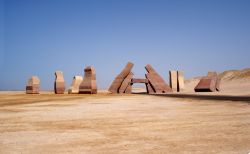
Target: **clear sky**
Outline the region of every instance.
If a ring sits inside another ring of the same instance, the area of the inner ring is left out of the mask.
[[[144,77],[145,71],[144,66],[149,63],[168,81],[168,70],[183,70],[187,78],[204,75],[210,70],[220,71],[232,69],[241,69],[250,67],[250,0],[244,0],[127,0],[4,0],[0,0],[0,68],[0,90],[23,90],[28,78],[33,75],[39,76],[42,90],[53,90],[54,72],[59,69],[64,72],[65,79],[68,87],[74,75],[83,75],[83,68],[92,64],[96,69],[98,88],[108,88],[114,78],[129,60],[135,64],[133,71],[137,77]]]

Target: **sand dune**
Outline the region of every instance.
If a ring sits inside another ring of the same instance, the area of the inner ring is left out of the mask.
[[[219,94],[236,95],[250,95],[250,70],[248,67],[247,69],[239,70],[230,70],[219,73],[219,78],[221,78],[221,90],[219,93]],[[194,77],[196,78],[192,78],[185,81],[185,92],[190,93],[194,92],[194,88],[198,83],[201,78],[202,77]]]

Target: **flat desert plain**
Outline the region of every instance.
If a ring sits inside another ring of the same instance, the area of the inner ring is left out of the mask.
[[[104,93],[93,95],[56,95],[48,93],[44,93],[37,95],[27,95],[23,92],[19,93],[13,92],[0,93],[0,153],[6,154],[11,153],[108,153],[173,153],[230,154],[240,153],[241,154],[248,154],[250,151],[250,101],[208,100],[169,97],[138,94],[124,95],[115,95]]]

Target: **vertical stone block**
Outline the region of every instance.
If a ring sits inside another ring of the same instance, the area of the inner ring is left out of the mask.
[[[54,90],[54,92],[57,94],[64,94],[65,88],[65,83],[63,73],[62,71],[56,71],[55,74]]]
[[[36,76],[32,76],[28,81],[26,87],[26,94],[39,94],[40,84],[40,79]]]
[[[85,68],[84,71],[85,72],[84,75],[83,81],[81,83],[79,89],[79,93],[84,94],[96,94],[97,92],[96,76],[95,70],[93,66],[89,66]]]
[[[177,75],[177,71],[169,71],[169,82],[170,86],[174,92],[177,92],[178,88],[178,80],[176,79],[178,79]]]
[[[180,92],[184,91],[185,87],[185,82],[184,73],[181,71],[177,71],[177,77],[178,75],[177,81],[178,85],[177,83],[177,88],[178,92]]]

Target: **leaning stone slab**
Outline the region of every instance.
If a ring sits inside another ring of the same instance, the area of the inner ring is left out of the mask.
[[[40,79],[36,76],[32,76],[28,81],[26,87],[26,94],[39,94],[40,83]]]
[[[97,92],[96,76],[95,70],[93,66],[89,66],[84,69],[84,77],[79,87],[79,93],[82,94],[96,94]]]
[[[146,89],[148,94],[154,94],[155,92],[151,85],[149,84],[151,83],[146,83]]]
[[[177,92],[178,88],[178,80],[176,79],[178,79],[177,75],[177,71],[169,71],[169,82],[170,86],[174,92]]]
[[[148,64],[148,65],[145,66],[145,70],[146,69],[148,73],[147,72],[146,77],[154,90],[157,93],[165,93],[172,92],[172,89],[168,86],[160,75],[154,70],[152,66]]]
[[[82,76],[74,76],[72,82],[71,86],[68,91],[69,94],[78,94],[79,92],[79,87],[83,79]]]
[[[132,86],[129,84],[131,84],[131,80],[134,74],[131,72],[129,74],[124,80],[121,85],[119,89],[119,93],[125,93],[125,89],[126,90],[128,86]]]
[[[185,81],[184,77],[184,73],[181,71],[177,71],[177,77],[178,75],[177,82],[178,82],[177,87],[178,92],[180,92],[184,91],[185,87],[185,85],[184,81]]]
[[[122,84],[122,83],[127,76],[128,76],[131,71],[131,68],[132,70],[134,64],[130,62],[129,61],[123,70],[122,70],[120,74],[116,76],[116,77],[113,81],[110,87],[109,86],[109,91],[112,93],[118,93],[119,91],[119,89]]]
[[[61,71],[56,71],[55,74],[54,90],[54,92],[57,94],[63,94],[65,90],[65,83],[63,75],[63,72]]]
[[[216,72],[211,71],[209,72],[208,72],[207,76],[203,77],[197,85],[194,90],[196,91],[194,92],[213,92],[217,90],[218,92],[220,89],[220,80]]]
[[[125,91],[126,94],[131,94],[132,92],[132,85],[130,84],[129,83]]]
[[[216,91],[216,87],[217,77],[203,77],[197,85],[194,90],[196,91],[194,92],[212,92]]]

